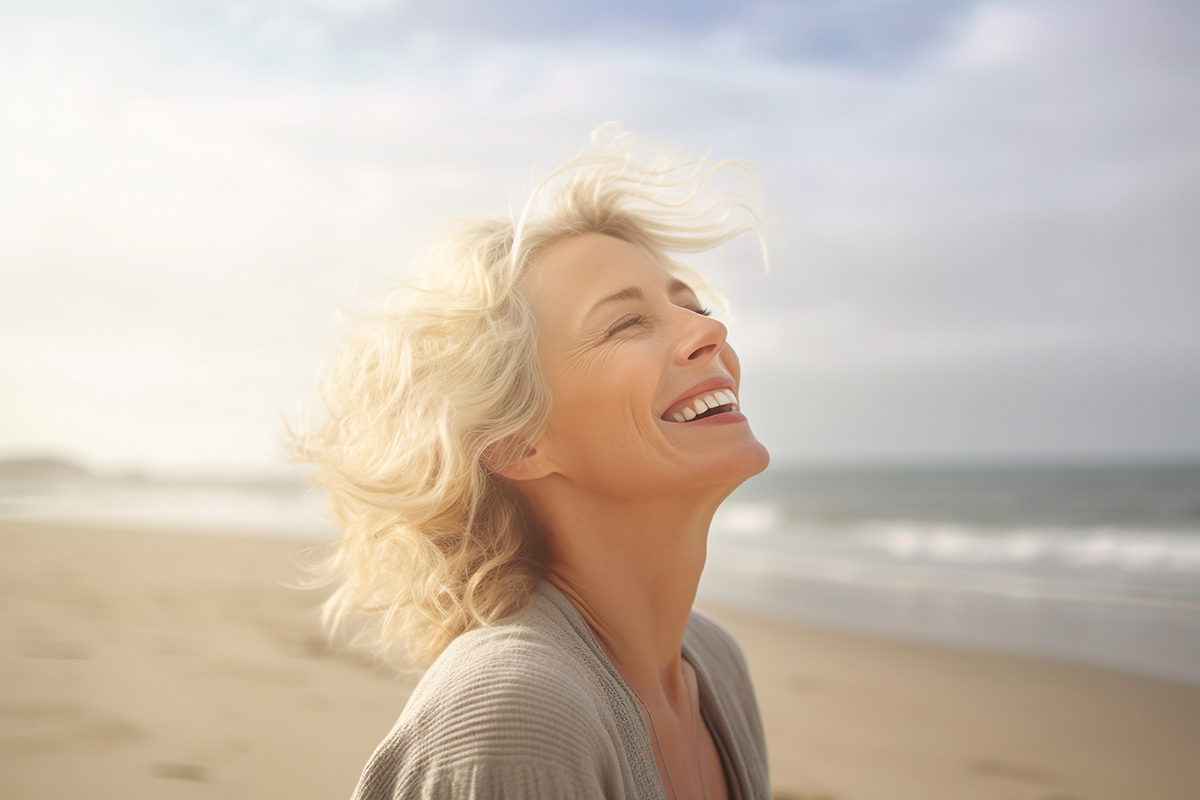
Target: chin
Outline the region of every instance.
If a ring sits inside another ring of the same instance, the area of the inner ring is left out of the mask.
[[[770,454],[766,447],[755,439],[751,440],[738,449],[744,451],[737,460],[743,468],[739,483],[766,470],[770,462]]]
[[[698,479],[703,482],[721,485],[727,492],[731,492],[746,480],[764,471],[770,463],[770,456],[767,448],[753,437],[749,437],[709,466],[704,477],[693,476],[692,480]]]

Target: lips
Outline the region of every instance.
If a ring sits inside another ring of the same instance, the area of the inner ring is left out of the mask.
[[[738,401],[727,379],[715,379],[694,387],[682,398],[673,403],[661,417],[664,421],[680,423],[684,423],[738,410]]]

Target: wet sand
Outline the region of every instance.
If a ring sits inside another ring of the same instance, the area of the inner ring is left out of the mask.
[[[93,530],[0,521],[0,796],[16,798],[327,798],[348,796],[367,757],[394,722],[415,680],[326,645],[315,618],[319,594],[291,589],[310,543],[291,540]],[[725,608],[704,606],[732,630],[746,651],[765,718],[776,796],[808,800],[1075,800],[1192,800],[1200,783],[1200,688],[1042,660],[978,654],[800,627]]]

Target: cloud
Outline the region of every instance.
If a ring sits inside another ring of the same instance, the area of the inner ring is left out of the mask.
[[[7,290],[0,333],[8,342],[54,342],[66,360],[4,362],[0,379],[25,387],[6,401],[5,412],[28,421],[23,438],[0,439],[0,447],[63,446],[86,439],[68,416],[116,431],[84,449],[95,459],[270,462],[275,456],[261,426],[305,389],[330,338],[333,306],[356,286],[368,294],[400,276],[412,252],[446,216],[503,208],[516,186],[572,154],[593,127],[612,118],[664,140],[756,162],[775,221],[773,271],[764,278],[744,245],[703,260],[733,297],[739,317],[732,330],[749,373],[764,375],[763,429],[785,458],[870,452],[870,430],[881,452],[988,452],[1007,430],[1027,449],[1162,451],[1165,436],[1143,429],[1144,400],[1103,400],[1075,433],[1055,438],[1049,419],[1066,419],[1085,391],[1126,399],[1137,382],[1158,387],[1167,405],[1182,410],[1200,379],[1188,342],[1200,340],[1194,219],[1200,208],[1200,109],[1195,101],[1200,62],[1191,43],[1198,12],[1170,2],[884,4],[875,15],[844,4],[664,4],[650,9],[653,25],[639,29],[631,5],[574,7],[525,25],[540,6],[513,8],[496,30],[483,6],[358,3],[27,4],[0,11],[0,96],[9,138],[3,170],[0,258]],[[1042,399],[1048,417],[997,399],[986,427],[939,429],[947,408],[932,396],[1014,397],[994,385],[998,374]],[[76,366],[109,363],[110,383],[144,386],[135,403],[91,391]],[[1172,445],[1200,452],[1200,431],[1180,428]],[[147,413],[159,420],[160,447],[138,431]],[[798,424],[789,411],[799,393],[812,419]],[[889,428],[870,405],[891,395]],[[69,387],[52,405],[38,400]]]
[[[993,67],[1020,61],[1022,57],[1041,44],[1045,44],[1043,28],[1036,13],[1027,8],[998,6],[983,6],[973,17],[966,32],[950,51],[949,62],[970,68]]]

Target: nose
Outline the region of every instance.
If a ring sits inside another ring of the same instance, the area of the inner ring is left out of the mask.
[[[691,316],[677,351],[677,360],[682,364],[716,357],[726,345],[727,327],[718,320],[685,309],[684,311]]]

